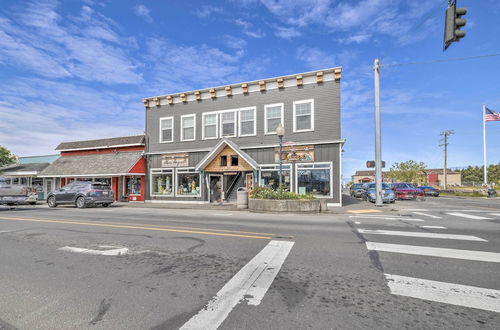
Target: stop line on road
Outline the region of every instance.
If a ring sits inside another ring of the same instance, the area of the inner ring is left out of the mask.
[[[475,236],[469,235],[446,234],[440,233],[416,232],[400,231],[380,230],[376,230],[358,229],[358,233],[359,232],[363,234],[388,235],[399,236],[414,237],[427,238],[448,239],[457,240],[478,241],[487,242],[487,240]]]

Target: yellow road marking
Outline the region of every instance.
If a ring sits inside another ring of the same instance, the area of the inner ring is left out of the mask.
[[[374,213],[381,212],[381,210],[369,209],[362,209],[360,210],[349,210],[348,213],[362,214],[367,213]]]
[[[100,221],[97,223],[116,225],[114,224],[123,225],[142,226],[163,228],[170,229],[192,230],[209,231],[242,234],[247,234],[273,236],[285,236],[272,233],[252,232],[241,231],[229,230],[217,229],[203,228],[193,227],[171,226],[162,225],[146,224],[137,223],[119,222],[112,222]],[[54,221],[52,220],[64,221],[77,222],[86,221],[82,220],[56,219],[37,218],[17,217],[6,217],[0,216],[0,220],[1,218],[16,220],[16,219],[25,220],[47,220]],[[293,236],[286,236],[287,237],[293,238]]]
[[[217,232],[204,231],[196,230],[189,230],[175,229],[155,227],[138,225],[124,225],[107,223],[93,222],[76,221],[60,220],[42,219],[26,218],[19,218],[5,217],[1,216],[0,220],[19,221],[35,222],[56,223],[68,224],[83,225],[102,227],[120,228],[149,230],[156,231],[175,232],[197,234],[217,236],[232,237],[246,238],[263,239],[273,239],[273,236],[267,236],[247,235],[231,233]]]

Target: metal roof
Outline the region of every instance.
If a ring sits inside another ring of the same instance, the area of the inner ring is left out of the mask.
[[[89,140],[68,142],[64,142],[59,144],[55,149],[61,151],[76,150],[89,149],[104,148],[124,146],[139,145],[145,145],[145,135],[136,135],[134,136],[130,136],[118,137],[102,139]]]

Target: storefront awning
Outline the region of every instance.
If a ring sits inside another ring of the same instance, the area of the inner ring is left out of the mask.
[[[142,151],[137,152],[120,152],[73,156],[64,156],[59,158],[40,173],[39,177],[104,177],[128,175],[144,175],[143,171],[137,174],[132,168],[137,168],[136,164],[142,160]]]
[[[29,163],[27,164],[16,164],[0,168],[0,173],[5,176],[35,176],[44,169],[49,166],[49,163]]]

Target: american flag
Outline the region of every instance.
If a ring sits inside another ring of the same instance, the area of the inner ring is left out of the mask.
[[[500,113],[498,113],[488,108],[485,108],[485,112],[484,117],[485,121],[500,121]]]

